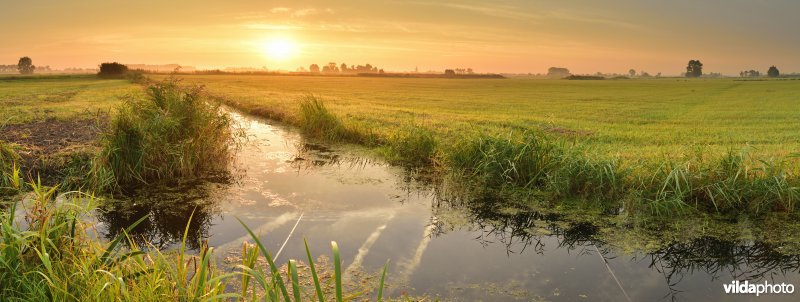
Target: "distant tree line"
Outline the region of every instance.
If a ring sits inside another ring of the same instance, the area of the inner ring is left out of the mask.
[[[32,59],[26,55],[25,57],[21,57],[16,65],[0,65],[0,72],[13,72],[15,71],[21,74],[33,74],[35,70],[49,71],[51,70],[49,65],[44,67],[38,67],[34,65]]]
[[[686,77],[694,78],[698,77],[703,76],[702,70],[703,64],[698,60],[690,60],[686,68]],[[740,71],[740,77],[758,77],[762,76],[761,72],[756,70],[751,69],[751,70]],[[768,77],[779,77],[780,73],[777,67],[773,65],[768,69],[767,74]],[[713,73],[713,72],[708,75],[708,77],[722,77],[722,73]]]
[[[0,65],[0,72],[18,72],[18,66],[16,65]]]
[[[760,77],[761,75],[762,74],[758,71],[754,70],[750,70],[741,71],[740,73],[740,77]],[[772,66],[768,68],[767,75],[769,77],[778,77],[780,76],[780,72],[776,66]]]
[[[746,70],[748,71],[744,71],[740,72],[740,76],[743,77],[758,77],[761,75],[759,71],[753,70]]]
[[[345,63],[338,64],[334,62],[329,62],[328,64],[321,67],[317,64],[311,64],[309,67],[309,72],[314,73],[330,73],[351,74],[355,74],[384,73],[384,70],[370,64],[356,66],[352,65],[349,66]]]

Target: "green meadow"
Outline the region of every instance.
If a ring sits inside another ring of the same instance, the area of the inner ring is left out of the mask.
[[[157,180],[174,175],[190,176],[209,169],[201,164],[203,156],[218,156],[230,141],[228,133],[214,139],[214,147],[200,147],[178,141],[166,143],[164,138],[203,137],[227,121],[191,118],[198,125],[189,125],[181,115],[194,116],[199,93],[243,111],[297,125],[307,134],[330,141],[368,145],[391,162],[478,181],[484,186],[514,191],[521,189],[545,194],[550,202],[571,199],[598,201],[604,206],[659,214],[693,211],[708,212],[758,213],[794,211],[800,199],[797,156],[800,107],[796,99],[800,81],[785,79],[768,80],[663,78],[659,79],[610,79],[601,81],[510,79],[432,79],[312,76],[182,75],[174,86],[204,86],[204,90],[162,94],[122,80],[103,80],[89,76],[67,77],[1,78],[0,102],[6,126],[38,120],[72,120],[95,117],[99,111],[115,117],[97,150],[104,158],[86,159],[74,173],[94,175],[87,183],[115,187],[110,180],[147,183],[145,173]],[[149,93],[155,105],[126,104]],[[176,116],[173,121],[163,120],[161,110]],[[194,154],[194,150],[218,150],[205,155]],[[182,93],[187,95],[190,105],[181,103]],[[153,76],[157,82],[167,76]],[[137,137],[125,137],[134,131]]]
[[[2,120],[0,124],[20,124],[50,118],[62,120],[69,120],[77,118],[88,118],[96,115],[98,111],[108,112],[121,102],[122,96],[142,94],[142,90],[137,86],[125,80],[108,80],[100,79],[93,75],[87,76],[40,76],[31,78],[21,77],[0,77],[0,116]]]
[[[800,200],[796,136],[800,112],[795,98],[800,82],[793,80],[744,81],[740,79],[611,79],[599,81],[508,79],[499,80],[270,76],[186,76],[184,82],[205,85],[211,97],[244,111],[297,125],[309,135],[329,140],[373,146],[390,161],[403,165],[433,167],[435,171],[463,176],[487,187],[533,192],[554,203],[570,199],[597,201],[605,208],[624,208],[632,212],[648,212],[657,216],[690,212],[758,213],[794,211]]]
[[[148,300],[298,300],[314,298],[343,301],[338,247],[333,244],[334,269],[318,280],[309,250],[307,267],[299,268],[293,259],[285,268],[276,266],[254,232],[244,226],[257,246],[243,244],[241,262],[232,273],[216,266],[212,247],[202,247],[195,256],[185,251],[187,227],[179,251],[164,251],[120,234],[108,242],[86,235],[91,226],[80,220],[102,202],[90,192],[102,196],[179,179],[198,179],[224,170],[246,133],[238,132],[233,120],[220,104],[296,126],[308,136],[330,143],[362,144],[392,163],[408,167],[450,187],[470,187],[463,193],[521,200],[524,206],[599,224],[607,237],[641,244],[696,234],[677,231],[712,221],[720,225],[710,229],[729,230],[738,226],[719,218],[762,216],[763,221],[780,221],[783,232],[758,231],[758,236],[795,247],[794,225],[783,225],[785,213],[797,213],[800,198],[797,156],[800,110],[796,97],[800,80],[678,79],[674,78],[589,81],[510,79],[442,79],[217,75],[171,78],[161,75],[141,86],[122,80],[102,80],[92,76],[0,77],[0,198],[0,259],[0,283],[8,285],[0,293],[12,300],[82,300],[91,299]],[[655,224],[654,235],[643,241],[635,230],[627,230],[632,216]],[[364,289],[382,295],[384,271],[380,282]],[[260,253],[270,265],[257,265]],[[231,292],[231,283],[244,286]],[[28,225],[17,224],[21,214]],[[26,202],[23,214],[15,209]]]
[[[767,156],[784,156],[797,150],[800,143],[796,136],[800,127],[796,122],[800,117],[800,103],[797,98],[800,81],[789,80],[745,81],[737,79],[678,79],[674,78],[589,81],[511,79],[497,80],[336,77],[250,76],[185,76],[185,82],[205,84],[210,93],[229,99],[245,109],[265,108],[291,116],[297,114],[297,101],[308,95],[319,97],[332,112],[348,122],[360,124],[376,132],[383,132],[410,123],[425,126],[444,140],[459,138],[463,133],[476,131],[497,134],[511,132],[538,131],[551,134],[589,146],[600,156],[617,156],[628,159],[659,159],[666,155],[680,155],[700,148],[717,153],[751,147],[751,153]]]

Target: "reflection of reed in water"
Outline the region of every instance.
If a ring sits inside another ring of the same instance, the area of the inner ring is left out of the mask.
[[[466,228],[481,233],[475,239],[484,245],[500,243],[505,245],[507,253],[522,253],[532,246],[535,253],[544,254],[545,238],[556,238],[559,248],[579,250],[581,254],[588,256],[599,252],[603,260],[617,259],[615,245],[607,243],[599,238],[602,227],[592,222],[569,218],[565,215],[551,212],[547,213],[533,210],[529,207],[520,205],[522,201],[512,195],[475,186],[445,182],[436,186],[432,209],[432,236],[439,236],[455,229]],[[664,235],[670,230],[647,232],[631,227],[627,229],[623,226],[611,226],[618,232],[634,232],[648,237],[635,236],[631,237],[661,243],[662,248],[643,254],[651,260],[648,268],[654,269],[663,274],[669,290],[666,296],[675,300],[681,292],[678,286],[685,276],[699,273],[708,275],[713,280],[730,277],[737,280],[759,280],[785,277],[789,274],[800,273],[800,255],[783,253],[784,247],[778,244],[772,244],[757,240],[735,241],[705,235],[687,240],[676,240]],[[460,219],[447,219],[454,212],[460,213]],[[634,255],[629,261],[638,262],[641,257]]]
[[[172,187],[150,188],[146,191],[139,192],[135,198],[110,200],[104,203],[98,211],[98,220],[105,225],[104,236],[111,241],[120,231],[146,215],[150,216],[130,232],[131,237],[142,242],[147,242],[160,249],[166,248],[181,241],[189,219],[193,215],[192,221],[189,226],[187,238],[187,246],[192,249],[198,249],[202,240],[208,238],[210,223],[218,211],[217,207],[210,193],[216,191],[208,185],[193,183]]]
[[[364,156],[360,156],[347,152],[340,152],[324,145],[313,143],[302,140],[296,143],[294,155],[289,160],[293,168],[298,171],[312,169],[316,167],[329,166],[334,166],[351,169],[362,169],[371,166],[387,166],[389,165],[381,161],[377,161]]]
[[[729,276],[734,280],[763,280],[767,279],[773,281],[777,277],[785,277],[788,273],[800,273],[800,255],[788,255],[780,252],[780,247],[759,241],[745,242],[728,241],[711,237],[703,237],[686,242],[675,242],[665,247],[649,253],[644,257],[650,259],[650,266],[663,274],[671,291],[676,294],[681,291],[676,288],[685,276],[698,272],[708,273],[713,280]]]

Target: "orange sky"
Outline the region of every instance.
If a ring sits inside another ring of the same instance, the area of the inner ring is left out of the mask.
[[[681,72],[689,59],[698,58],[705,64],[705,71],[735,74],[744,69],[766,70],[770,65],[777,65],[783,72],[800,71],[800,39],[796,38],[800,22],[800,1],[788,0],[758,1],[736,0],[695,1],[618,0],[610,1],[456,1],[452,0],[432,1],[347,0],[333,1],[118,1],[0,0],[0,64],[14,64],[22,56],[31,56],[35,64],[56,67],[92,67],[104,61],[159,64],[176,63],[204,68],[243,66],[291,70],[314,63],[372,64],[395,71],[439,69],[470,66],[480,72],[545,72],[549,66],[564,66],[577,73],[612,72],[624,73],[631,68],[652,73],[676,74]],[[279,56],[274,55],[276,40],[279,48],[289,53]]]

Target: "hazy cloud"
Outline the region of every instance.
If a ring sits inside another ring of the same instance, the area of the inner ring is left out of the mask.
[[[271,9],[270,8],[270,13],[275,14],[285,15],[294,18],[299,18],[304,17],[321,14],[334,14],[334,10],[330,8],[323,9],[311,8],[300,8],[298,9],[286,7],[276,7]]]
[[[291,9],[286,7],[276,7],[271,9],[270,8],[270,12],[274,14],[279,13],[285,13],[291,11]]]

